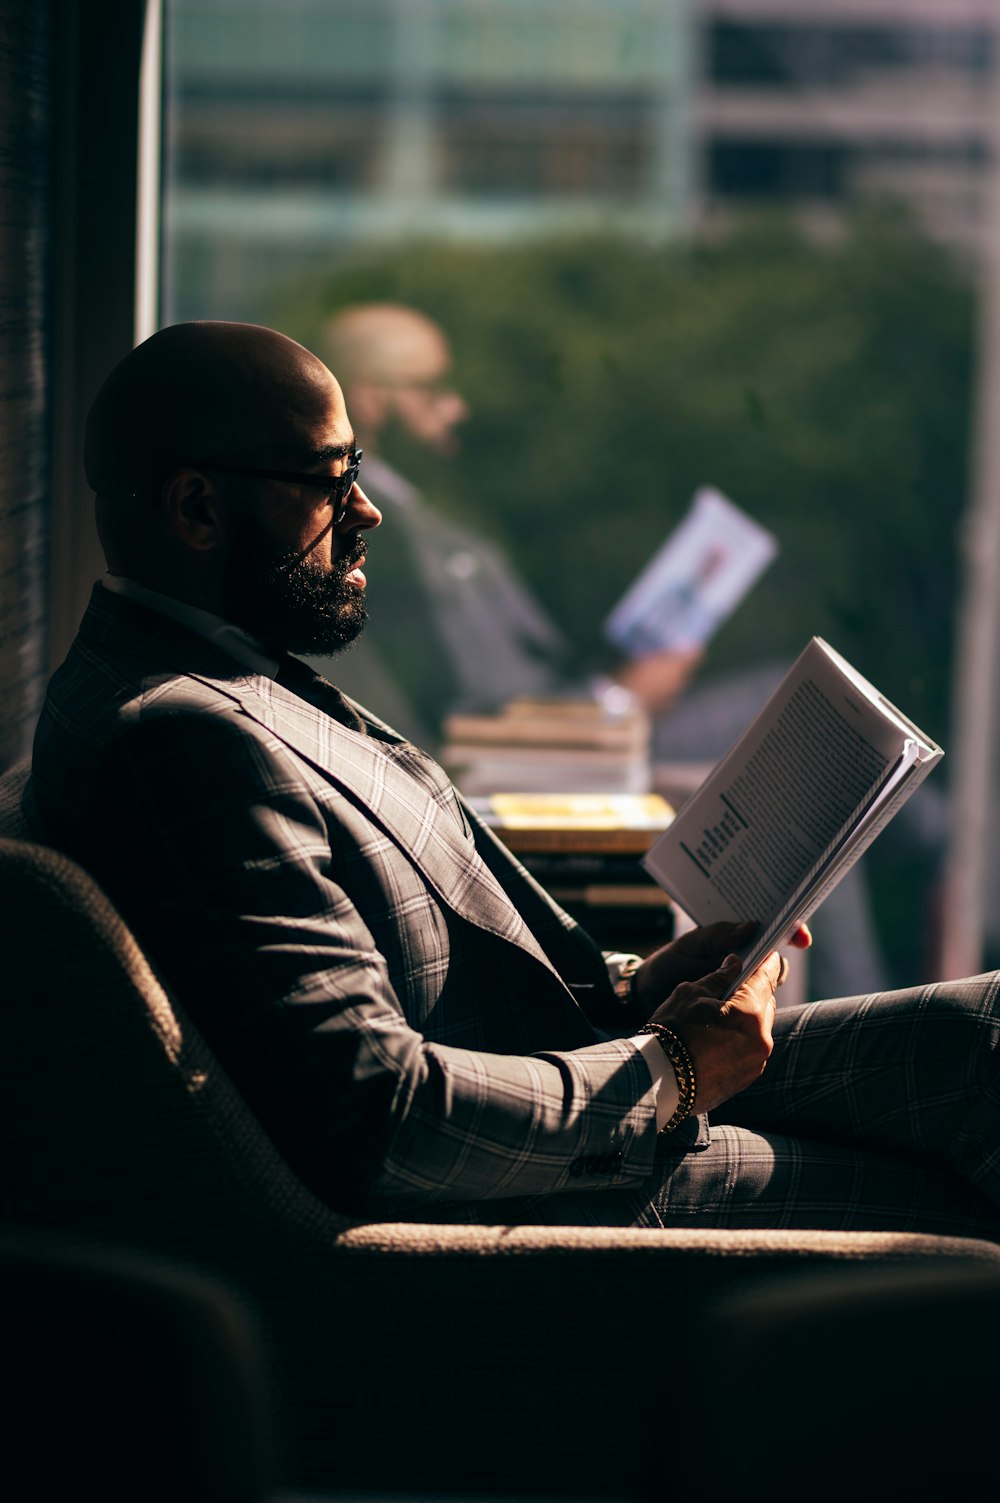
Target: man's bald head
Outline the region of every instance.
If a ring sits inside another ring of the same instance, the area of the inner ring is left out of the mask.
[[[396,303],[376,302],[347,306],[332,316],[320,330],[318,345],[324,359],[342,382],[361,442],[373,453],[381,444],[383,434],[397,424],[407,437],[443,453],[455,448],[455,428],[469,416],[466,402],[450,383],[451,353],[446,337],[437,324],[418,310]]]
[[[176,324],[159,331],[127,354],[102,385],[87,417],[83,463],[88,483],[99,496],[121,502],[132,496],[149,497],[172,469],[216,458],[280,465],[289,455],[301,419],[313,416],[318,403],[335,383],[320,360],[295,341],[273,330],[255,325],[207,321]]]
[[[345,384],[360,380],[394,384],[414,376],[422,379],[429,363],[439,362],[443,368],[450,364],[450,352],[446,338],[438,326],[422,313],[401,304],[374,302],[352,305],[335,314],[323,327],[320,345],[327,362]]]

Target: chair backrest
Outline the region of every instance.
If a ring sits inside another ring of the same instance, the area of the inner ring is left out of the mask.
[[[31,838],[31,831],[21,806],[21,798],[30,773],[30,761],[26,759],[17,763],[0,777],[0,838],[27,840]]]
[[[328,1246],[348,1223],[317,1201],[291,1172],[175,998],[170,998],[127,926],[105,894],[76,862],[48,847],[26,839],[0,838],[0,1004],[4,1034],[0,1119],[5,1152],[0,1159],[0,1202],[8,1225],[58,1228],[66,1232],[168,1253],[232,1277],[286,1258],[297,1226],[309,1244]],[[17,802],[27,774],[23,766],[0,778],[0,833],[18,828]]]
[[[102,1503],[178,1503],[266,1503],[275,1496],[270,1399],[251,1318],[219,1283],[161,1262],[64,1241],[0,1235],[0,1318],[7,1369],[14,1378],[5,1395],[4,1476],[31,1480],[30,1493],[45,1498],[99,1497]]]
[[[23,764],[0,778],[0,1018],[4,1039],[0,1070],[0,1203],[6,1228],[29,1238],[120,1251],[217,1280],[256,1320],[285,1463],[310,1484],[333,1477],[351,1433],[329,1423],[349,1374],[340,1372],[336,1338],[346,1325],[339,1298],[337,1237],[352,1224],[316,1199],[292,1173],[177,1000],[169,995],[113,904],[89,875],[66,855],[28,838],[19,803],[28,770]]]

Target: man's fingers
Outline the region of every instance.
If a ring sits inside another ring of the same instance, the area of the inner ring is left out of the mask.
[[[687,931],[677,942],[690,954],[708,957],[732,950],[748,942],[759,925],[755,920],[739,922],[719,921]]]
[[[736,923],[729,921],[719,921],[684,932],[672,945],[673,953],[689,967],[699,969],[703,978],[720,966],[723,957],[729,957],[749,943],[758,925],[755,921]]]
[[[812,946],[812,936],[808,925],[803,923],[797,926],[788,939],[787,943],[792,947],[800,949],[804,949]]]
[[[780,983],[787,971],[787,963],[777,950],[770,952],[752,973],[745,980],[743,985],[753,987],[757,984],[763,984],[772,994]]]
[[[787,961],[776,951],[771,951],[765,959],[760,968],[766,975],[771,985],[772,991],[776,988],[783,966],[787,972]]]
[[[718,968],[703,980],[712,983],[713,989],[717,990],[720,996],[732,985],[742,965],[742,960],[736,953],[729,953]]]
[[[670,1000],[682,1007],[695,1006],[700,1002],[712,1003],[714,1012],[716,1003],[721,1004],[723,998],[732,987],[742,962],[737,955],[729,955],[717,969],[710,971],[698,979],[682,981],[674,989]]]
[[[672,993],[672,1002],[681,1008],[697,1007],[699,1002],[721,1001],[732,988],[743,964],[742,958],[734,953],[727,956],[719,967],[698,980],[681,982]],[[775,1004],[774,992],[778,984],[782,968],[782,957],[773,950],[742,983],[733,994],[737,998],[745,989],[749,994],[752,1011],[762,1003],[765,1007]],[[720,1011],[724,1013],[728,1009],[724,1004]]]
[[[734,948],[749,941],[759,927],[758,921],[752,919],[734,923],[730,921],[718,921],[703,928],[700,932],[717,948]]]

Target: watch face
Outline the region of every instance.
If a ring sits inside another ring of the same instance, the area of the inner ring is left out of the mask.
[[[613,990],[617,998],[622,1001],[629,1001],[631,994],[632,980],[641,963],[641,957],[635,957],[624,962],[619,970],[618,977],[614,984]]]

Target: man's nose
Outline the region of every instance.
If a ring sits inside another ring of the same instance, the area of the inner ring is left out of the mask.
[[[379,526],[382,520],[382,515],[356,480],[348,496],[344,514],[337,527],[337,531],[367,530]]]

